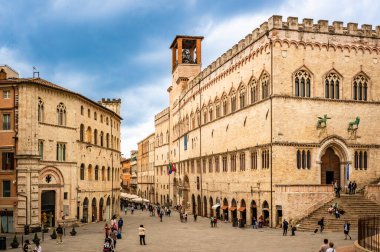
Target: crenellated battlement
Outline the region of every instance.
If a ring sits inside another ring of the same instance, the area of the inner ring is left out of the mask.
[[[376,26],[375,30],[372,29],[372,25],[364,24],[359,29],[357,23],[348,22],[346,27],[341,21],[333,21],[331,26],[327,20],[319,20],[315,24],[313,19],[305,18],[300,23],[297,17],[288,17],[286,21],[283,21],[282,16],[277,15],[273,15],[266,21],[262,23],[259,27],[255,29],[243,39],[242,39],[230,49],[218,58],[203,70],[188,83],[188,88],[192,88],[196,84],[218,68],[234,57],[239,53],[272,30],[282,30],[323,34],[332,35],[353,36],[371,39],[380,39],[380,26]]]
[[[169,113],[169,109],[171,108],[168,107],[166,108],[157,114],[155,116],[155,120],[156,120]]]

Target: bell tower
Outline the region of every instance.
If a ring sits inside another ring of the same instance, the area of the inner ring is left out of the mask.
[[[175,82],[180,78],[190,78],[196,76],[200,72],[201,68],[201,42],[204,38],[201,36],[189,36],[177,35],[169,48],[172,50],[172,64],[173,82]]]

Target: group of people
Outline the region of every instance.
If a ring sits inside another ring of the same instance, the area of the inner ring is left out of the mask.
[[[282,224],[283,232],[283,236],[287,236],[287,232],[289,228],[289,223],[285,218]],[[295,231],[297,230],[296,226],[292,224],[291,226],[290,224],[291,235],[294,236],[295,236]]]
[[[211,216],[210,219],[211,228],[216,227],[217,227],[217,221],[218,221],[216,217]]]
[[[334,215],[337,219],[341,217],[340,216],[344,214],[345,212],[344,210],[339,208],[339,206],[337,202],[335,202],[335,203],[331,205],[328,209],[328,213]]]
[[[356,193],[357,185],[355,181],[351,182],[352,181],[349,181],[348,188],[348,193],[350,194],[354,194]]]
[[[104,227],[105,235],[105,241],[103,247],[103,252],[113,252],[116,247],[117,239],[121,239],[121,234],[124,223],[123,219],[120,217],[118,221],[115,214],[111,220],[110,227],[107,222]]]
[[[42,248],[39,241],[36,241],[35,244],[35,248],[33,249],[32,250],[32,246],[29,241],[30,240],[25,240],[23,247],[23,252],[42,252]]]
[[[319,252],[336,252],[335,247],[334,249],[334,244],[333,242],[329,242],[328,239],[324,239],[324,243],[322,244],[320,249]]]

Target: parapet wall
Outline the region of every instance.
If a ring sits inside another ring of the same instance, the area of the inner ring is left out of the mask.
[[[376,26],[375,30],[372,29],[372,25],[364,24],[359,29],[357,23],[347,23],[347,26],[343,26],[343,22],[339,21],[333,21],[331,26],[327,20],[319,20],[315,24],[312,19],[304,18],[300,24],[297,17],[288,17],[286,21],[282,21],[282,16],[274,15],[265,22],[260,25],[260,27],[255,29],[243,39],[242,39],[230,49],[221,56],[219,57],[202,71],[193,79],[189,83],[188,87],[191,88],[202,80],[211,73],[231,59],[246,48],[264,36],[270,31],[274,29],[314,33],[321,33],[331,35],[336,35],[355,36],[363,38],[378,39],[380,38],[380,26]]]

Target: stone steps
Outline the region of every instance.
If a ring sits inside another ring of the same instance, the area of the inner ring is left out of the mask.
[[[374,215],[380,215],[380,206],[369,200],[364,198],[361,194],[357,194],[355,195],[343,195],[342,194],[340,198],[336,198],[325,204],[312,213],[308,216],[299,221],[299,225],[298,230],[303,231],[313,231],[319,227],[317,223],[323,216],[325,220],[325,231],[342,231],[345,221],[348,221],[351,225],[351,230],[358,230],[358,221],[359,217],[363,216]],[[345,214],[341,215],[341,218],[335,218],[335,215],[328,214],[328,208],[335,203],[337,202],[339,208],[344,210]]]

